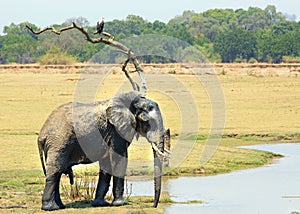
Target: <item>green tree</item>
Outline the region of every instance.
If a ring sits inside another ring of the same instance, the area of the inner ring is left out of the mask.
[[[129,31],[129,34],[134,35],[138,35],[142,34],[142,33],[144,29],[145,24],[146,26],[146,22],[142,17],[134,15],[128,15],[126,18],[126,26]]]
[[[4,32],[5,36],[2,37],[1,46],[2,46],[0,51],[1,61],[4,63],[10,63],[14,62],[19,63],[30,63],[35,62],[37,54],[36,50],[37,44],[37,38],[36,36],[31,34],[28,30],[25,29],[25,23],[22,23],[18,25],[17,25],[13,23],[9,26],[5,26],[4,28]]]
[[[177,38],[178,39],[182,40],[190,44],[193,44],[194,42],[194,38],[186,29],[186,22],[182,22],[184,23],[171,24],[167,24],[166,35]]]
[[[274,34],[284,34],[292,31],[296,31],[298,27],[298,26],[296,22],[282,21],[278,23],[277,23],[272,26],[272,30]]]
[[[76,30],[73,30],[64,32],[59,36],[50,32],[46,32],[38,36],[39,41],[37,49],[40,56],[46,54],[46,52],[50,50],[53,46],[59,47],[63,50],[69,55],[75,57],[78,61],[83,62],[87,61],[104,45],[97,45],[89,44],[88,42],[84,42],[85,38],[83,34]],[[61,25],[55,25],[54,27],[58,29],[67,26],[71,25],[72,22],[79,24],[87,25],[87,20],[82,17],[76,18],[68,19]],[[88,32],[92,35],[96,28],[97,27],[87,27]]]
[[[292,28],[286,28],[286,25],[281,25],[282,29],[277,25],[274,31],[264,31],[256,32],[257,42],[258,56],[258,60],[264,62],[271,62],[278,63],[282,62],[283,57],[286,56],[296,57],[300,56],[300,38],[299,29],[295,24],[295,27],[292,31]]]
[[[265,9],[264,11],[265,11],[267,19],[269,20],[269,24],[273,25],[286,20],[285,18],[281,12],[277,12],[276,6],[272,5],[268,5]]]
[[[239,28],[235,28],[235,29],[222,33],[217,37],[215,43],[214,43],[216,51],[221,55],[223,63],[224,62],[233,62],[238,58],[248,60],[251,58],[256,58],[256,39],[254,34],[250,31],[243,30]]]
[[[275,37],[272,49],[271,50],[271,55],[273,59],[273,62],[277,63],[282,62],[283,55],[284,56],[291,56],[295,57],[300,56],[300,37],[298,33],[292,31],[285,34],[279,35],[275,35]]]
[[[204,35],[212,41],[216,38],[217,35],[230,29],[235,27],[237,23],[235,17],[234,11],[231,9],[213,9],[200,14],[194,14],[189,21],[188,27],[188,31],[196,38],[201,38],[203,34]]]
[[[224,62],[231,62],[237,59],[244,60],[254,59],[265,62],[281,62],[283,56],[299,57],[299,48],[300,22],[291,21],[278,11],[275,6],[270,5],[263,9],[255,7],[250,7],[246,10],[242,9],[235,10],[229,9],[214,9],[199,13],[192,11],[186,11],[170,20],[167,24],[158,20],[150,22],[137,15],[129,15],[123,20],[115,20],[105,23],[104,31],[111,33],[117,41],[136,36],[142,36],[148,34],[157,34],[171,36],[195,46],[199,50],[210,60],[215,61],[220,61],[220,56]],[[64,52],[82,62],[88,61],[92,58],[98,62],[106,62],[113,63],[123,58],[120,55],[111,51],[107,54],[102,53],[103,44],[92,44],[84,42],[85,38],[81,33],[75,30],[65,32],[58,36],[50,32],[46,32],[38,36],[32,34],[25,28],[23,23],[17,25],[12,23],[10,26],[6,26],[4,30],[4,35],[0,36],[0,63],[9,63],[13,62],[22,63],[29,63],[36,62],[37,58],[46,54],[54,46],[59,47]],[[173,41],[165,41],[165,37],[161,36],[163,39],[153,41],[133,42],[127,46],[132,47],[135,53],[140,52],[142,56],[146,54],[143,60],[147,62],[169,62],[176,58],[181,60],[186,52],[192,53],[190,49],[185,50],[185,45],[177,43]],[[96,22],[91,26],[87,19],[83,17],[67,19],[64,23],[52,25],[56,28],[59,28],[70,25],[74,22],[82,26],[94,37],[100,37],[92,34],[96,29]],[[154,54],[161,51],[167,57],[162,57],[154,56]],[[36,26],[32,27],[37,30]]]
[[[258,30],[255,32],[257,44],[257,60],[261,62],[267,62],[271,63],[273,61],[271,52],[274,41],[274,34],[270,31],[262,30]]]
[[[185,22],[189,22],[192,17],[196,14],[194,11],[188,10],[189,11],[184,11],[182,15],[179,15],[169,21],[168,24],[177,24]]]
[[[239,26],[246,30],[254,30],[263,29],[268,26],[270,26],[270,24],[265,12],[265,11],[259,8],[255,7],[250,7],[248,8],[250,9],[246,10],[241,9],[236,11],[238,22]]]

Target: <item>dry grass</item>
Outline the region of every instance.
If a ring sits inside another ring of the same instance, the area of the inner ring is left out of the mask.
[[[237,76],[223,76],[221,78],[226,98],[227,108],[226,106],[227,116],[226,133],[288,133],[299,132],[300,125],[299,121],[300,115],[300,110],[298,107],[300,104],[300,79],[296,77],[288,77],[284,76],[276,77],[265,77]]]
[[[193,174],[201,175],[206,174],[222,173],[243,168],[254,167],[268,163],[275,155],[268,153],[232,148],[232,146],[253,144],[277,140],[299,141],[300,120],[300,79],[297,75],[291,76],[286,75],[257,77],[252,75],[226,75],[218,76],[222,85],[226,100],[226,119],[225,136],[213,159],[203,166],[199,166],[199,160],[211,122],[211,108],[209,99],[203,87],[196,78],[190,75],[171,75],[177,78],[190,90],[196,101],[200,117],[200,136],[194,146],[193,150],[178,168],[169,173],[170,175]],[[0,206],[25,206],[27,209],[17,208],[10,210],[0,209],[0,213],[10,211],[21,213],[38,213],[40,208],[41,192],[44,182],[37,151],[36,140],[37,134],[45,120],[52,110],[63,103],[74,100],[74,93],[78,79],[91,78],[96,82],[101,79],[101,75],[95,74],[83,76],[75,72],[71,74],[42,71],[41,73],[33,72],[1,72],[0,77],[0,158],[1,162],[0,171]],[[172,89],[168,82],[159,78],[155,82],[150,77],[148,97],[159,103],[166,120],[166,126],[171,128],[173,142],[177,140],[181,127],[178,118],[180,118],[180,111],[174,100],[168,95],[156,90],[151,90],[151,84],[161,84]],[[121,83],[126,83],[124,88],[131,88],[122,74],[117,73],[106,77],[100,88],[89,100],[110,98],[118,89]],[[151,147],[145,142],[134,142],[129,151],[130,162],[133,167],[135,162],[147,166],[152,165],[152,158]],[[98,209],[90,207],[89,200],[83,207],[89,207],[88,212],[95,213],[100,211],[117,213],[138,212],[162,212],[162,209],[153,211],[150,204],[133,202],[129,207],[121,208],[108,208]],[[60,212],[68,212],[85,213],[86,209],[76,209],[72,208]],[[93,84],[87,84],[87,91],[93,91]],[[77,201],[73,206],[79,206]]]

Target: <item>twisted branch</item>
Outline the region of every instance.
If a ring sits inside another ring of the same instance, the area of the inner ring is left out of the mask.
[[[102,38],[104,37],[96,38],[91,38],[87,31],[81,26],[79,26],[75,23],[73,22],[71,26],[64,27],[60,29],[56,29],[53,27],[47,27],[39,31],[34,31],[30,25],[26,24],[26,28],[28,28],[33,34],[38,35],[46,31],[49,31],[59,35],[63,32],[68,30],[75,29],[79,30],[81,33],[85,35],[87,41],[93,43],[103,43],[110,46],[117,48],[118,51],[127,55],[127,60],[123,63],[122,70],[125,74],[126,76],[129,80],[133,88],[133,90],[137,90],[140,91],[141,95],[145,97],[147,88],[146,85],[146,81],[142,68],[141,68],[137,59],[133,52],[127,47],[121,43],[114,40],[114,37],[110,34],[106,32],[102,32],[101,34],[108,37],[108,39]],[[133,64],[135,68],[134,72],[138,72],[140,79],[141,83],[140,88],[133,80],[129,75],[126,69],[127,65],[130,61]]]

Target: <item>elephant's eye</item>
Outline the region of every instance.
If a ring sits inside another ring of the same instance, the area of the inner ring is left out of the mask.
[[[154,106],[153,105],[149,105],[148,108],[148,112],[152,111],[154,108]]]

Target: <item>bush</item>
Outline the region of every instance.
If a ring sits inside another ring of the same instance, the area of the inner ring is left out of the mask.
[[[243,57],[238,57],[233,61],[236,63],[242,63],[246,62],[246,59],[241,58]]]
[[[39,63],[43,65],[68,65],[73,64],[77,62],[76,58],[67,54],[66,52],[55,46],[53,46],[47,51],[45,55],[41,56],[38,60],[38,64]]]
[[[300,63],[300,57],[287,56],[283,56],[282,59],[283,62],[288,63]]]
[[[248,63],[249,63],[253,64],[259,62],[254,58],[253,57],[249,59]]]

